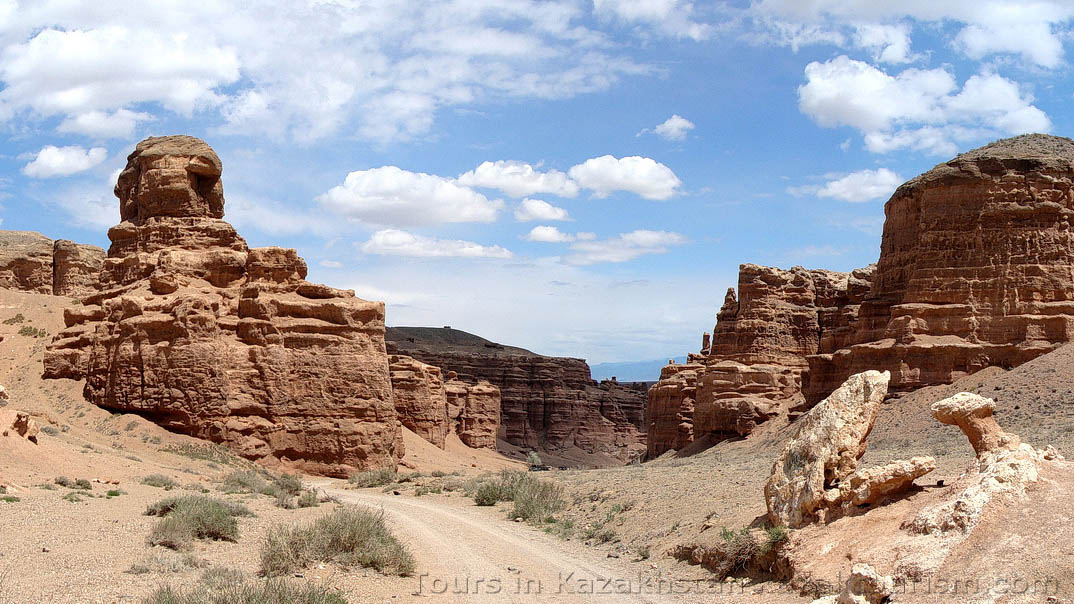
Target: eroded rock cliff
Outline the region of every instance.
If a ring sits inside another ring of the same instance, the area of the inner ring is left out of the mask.
[[[453,373],[469,383],[483,380],[499,388],[502,400],[501,433],[506,442],[521,446],[558,450],[576,447],[588,453],[605,453],[625,458],[642,451],[644,439],[645,392],[609,381],[598,384],[591,379],[588,365],[581,359],[540,356],[523,349],[498,344],[454,329],[396,327],[387,329],[388,349],[393,354],[404,354]]]
[[[122,221],[107,233],[112,243],[100,272],[100,291],[64,313],[67,327],[50,345],[45,356],[45,377],[86,379],[85,397],[101,407],[138,413],[174,430],[225,444],[250,459],[279,459],[316,472],[341,476],[357,468],[393,467],[397,460],[398,422],[392,396],[384,337],[384,304],[357,299],[353,292],[305,282],[306,264],[293,249],[250,247],[223,218],[222,164],[214,151],[201,140],[185,136],[149,138],[137,145],[115,185]]]
[[[36,232],[24,231],[0,231],[0,287],[46,294],[79,297],[95,293],[99,285],[99,275],[105,254],[104,250],[96,246],[80,244],[65,240],[52,240]]]
[[[730,289],[710,341],[706,336],[691,382],[678,376],[680,369],[670,370],[650,395],[650,456],[684,445],[678,431],[667,429],[689,414],[692,440],[707,435],[745,435],[767,419],[785,411],[794,418],[830,393],[850,376],[870,369],[891,372],[890,390],[905,391],[928,385],[946,383],[989,366],[1013,367],[1052,350],[1074,337],[1074,234],[1070,225],[1074,214],[1074,140],[1046,135],[1026,135],[999,141],[961,155],[903,184],[886,204],[884,231],[878,264],[848,273],[795,268],[784,270],[747,264],[741,266],[737,294]],[[672,401],[684,401],[678,410]]]

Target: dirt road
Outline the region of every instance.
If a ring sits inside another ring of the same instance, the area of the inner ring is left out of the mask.
[[[658,577],[645,562],[630,562],[601,557],[605,553],[571,542],[566,542],[528,526],[512,522],[453,498],[422,498],[327,488],[328,492],[346,503],[359,503],[383,510],[394,533],[410,547],[418,562],[418,576],[409,579],[412,589],[391,601],[458,602],[565,602],[654,603],[702,601],[697,586]]]

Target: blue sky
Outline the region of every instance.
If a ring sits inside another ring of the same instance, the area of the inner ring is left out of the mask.
[[[112,185],[134,144],[145,136],[184,133],[207,139],[224,161],[225,212],[252,245],[295,246],[309,263],[311,280],[355,289],[360,297],[387,301],[389,325],[452,325],[504,343],[601,362],[671,357],[697,348],[741,262],[848,270],[877,260],[884,202],[898,184],[958,153],[998,138],[1026,132],[1071,133],[1073,2],[794,0],[718,3],[674,0],[264,1],[197,9],[187,2],[0,1],[0,226],[107,246],[106,229],[119,220]]]

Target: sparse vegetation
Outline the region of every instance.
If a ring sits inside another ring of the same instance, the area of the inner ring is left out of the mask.
[[[188,444],[170,445],[163,447],[160,451],[174,454],[196,460],[219,463],[226,465],[238,465],[245,462],[225,447],[214,443],[206,444]],[[161,442],[160,437],[154,436],[144,440],[157,445]]]
[[[471,486],[469,494],[477,505],[484,506],[494,505],[501,501],[512,501],[514,505],[510,513],[511,518],[520,518],[534,523],[541,524],[554,521],[554,514],[564,508],[566,504],[562,487],[555,483],[538,479],[526,472],[504,470],[494,477],[484,479]]]
[[[20,312],[14,316],[4,320],[2,323],[5,325],[11,325],[23,323],[25,321],[25,317]]]
[[[304,508],[315,507],[319,505],[320,499],[316,491],[311,489],[309,490],[304,490],[298,498],[297,501],[298,508]]]
[[[383,514],[356,507],[344,507],[324,516],[305,526],[291,527],[280,525],[271,530],[262,547],[261,556],[261,573],[269,577],[289,574],[314,562],[332,562],[347,566],[357,565],[373,568],[382,573],[408,576],[414,572],[415,562],[408,549],[395,538],[384,523]]]
[[[149,506],[146,511],[146,515],[163,516],[153,528],[147,540],[150,545],[158,545],[177,550],[188,549],[194,539],[206,539],[230,541],[236,541],[238,537],[238,527],[234,516],[245,516],[253,514],[244,506],[197,495],[183,495],[163,500]]]
[[[144,604],[347,604],[346,600],[341,593],[311,582],[297,584],[281,579],[268,579],[251,582],[243,573],[225,569],[214,568],[205,571],[197,584],[188,590],[168,586],[160,587],[144,600]]]
[[[536,451],[530,451],[527,457],[526,462],[531,468],[541,466],[543,465],[542,461],[539,455]]]
[[[354,474],[350,477],[349,482],[356,487],[361,488],[367,488],[383,486],[391,483],[395,481],[397,477],[397,473],[392,469],[382,468],[383,469],[365,471]]]
[[[45,337],[49,335],[47,331],[42,329],[36,328],[32,326],[27,325],[20,328],[17,335],[23,336],[37,338]]]
[[[62,475],[54,479],[55,484],[71,489],[88,491],[92,490],[92,484],[86,479],[78,479],[74,480]]]
[[[40,426],[40,431],[50,436],[55,436],[59,434],[59,430],[55,427],[50,425]]]
[[[173,479],[163,474],[152,474],[142,478],[141,483],[150,486],[170,490],[180,485],[179,483]]]
[[[77,503],[82,501],[83,499],[78,493],[74,492],[70,492],[63,496],[63,500],[73,503]]]
[[[203,568],[207,565],[206,561],[188,553],[180,555],[166,555],[154,554],[142,562],[133,565],[125,572],[137,575],[155,573],[160,574],[181,573],[196,569]]]
[[[20,501],[19,497],[11,495],[6,495],[0,498],[0,502],[1,501],[8,503],[14,503]]]
[[[116,489],[111,489],[113,490],[108,490],[106,493],[106,497],[110,498],[117,497],[123,494],[124,494],[124,492],[120,490]]]

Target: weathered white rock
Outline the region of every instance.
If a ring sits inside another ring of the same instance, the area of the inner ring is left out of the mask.
[[[879,604],[889,601],[894,590],[894,581],[891,577],[880,574],[868,564],[855,564],[841,594],[828,596],[816,600],[811,604]]]
[[[934,459],[927,457],[920,457],[858,472],[857,463],[867,449],[866,440],[873,427],[890,378],[889,372],[868,371],[853,376],[827,398],[812,409],[799,420],[798,430],[773,465],[772,474],[764,488],[769,519],[774,524],[797,528],[813,522],[830,520],[851,510],[856,506],[878,503],[882,499],[910,488],[913,480],[935,469]]]

